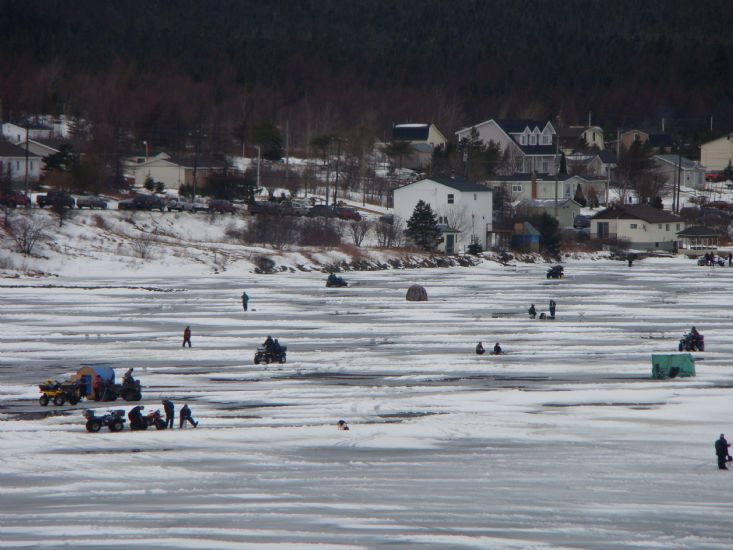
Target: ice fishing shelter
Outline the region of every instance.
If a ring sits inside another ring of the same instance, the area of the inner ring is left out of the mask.
[[[92,384],[95,377],[99,375],[102,381],[105,382],[114,383],[115,379],[115,376],[113,368],[106,366],[84,366],[77,371],[76,378],[82,382],[83,386],[84,395],[93,395]]]
[[[427,301],[428,297],[426,289],[420,285],[416,284],[412,284],[408,289],[406,296],[406,301]]]
[[[659,379],[695,376],[695,371],[694,360],[691,354],[686,353],[680,354],[666,354],[652,355],[652,377]]]

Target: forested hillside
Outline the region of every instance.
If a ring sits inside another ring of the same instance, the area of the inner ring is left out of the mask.
[[[243,131],[260,120],[289,121],[295,145],[321,131],[342,131],[361,124],[383,132],[393,120],[433,120],[448,131],[493,116],[560,116],[567,124],[586,120],[590,110],[595,121],[609,127],[625,124],[657,124],[665,116],[671,130],[697,136],[708,129],[712,114],[717,134],[733,128],[733,4],[727,0],[685,1],[601,1],[469,0],[400,0],[341,1],[333,0],[198,0],[158,1],[122,0],[1,0],[0,11],[0,95],[5,115],[26,111],[64,111],[131,126],[140,134],[164,143],[176,133],[203,122],[221,131]]]

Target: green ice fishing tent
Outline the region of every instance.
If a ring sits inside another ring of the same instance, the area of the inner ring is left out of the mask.
[[[658,379],[695,376],[695,371],[694,360],[690,353],[681,353],[679,354],[668,354],[652,355],[652,377]]]

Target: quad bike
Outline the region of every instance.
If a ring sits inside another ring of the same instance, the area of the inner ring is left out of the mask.
[[[136,380],[126,380],[121,384],[107,383],[102,386],[100,393],[100,401],[113,401],[120,397],[121,397],[126,401],[140,401],[142,397],[140,381]]]
[[[254,363],[257,364],[263,363],[267,364],[276,362],[281,363],[286,363],[286,354],[287,346],[280,346],[279,350],[271,349],[267,349],[264,347],[259,347],[254,357]]]
[[[348,283],[341,277],[332,274],[327,278],[326,287],[347,287]]]
[[[548,270],[546,275],[547,279],[559,279],[564,277],[564,269],[562,265],[555,265]]]
[[[38,385],[41,392],[39,400],[40,406],[46,406],[51,402],[57,406],[63,406],[67,400],[70,405],[75,405],[80,401],[82,393],[81,386],[78,382],[65,381],[67,382],[60,382],[52,380],[48,380],[44,383]]]
[[[123,430],[125,420],[124,416],[125,410],[111,410],[102,416],[96,416],[93,410],[89,409],[84,412],[84,417],[87,419],[86,426],[87,431],[93,433],[99,432],[102,426],[107,426],[111,432],[118,432]]]
[[[149,413],[140,417],[140,422],[138,423],[131,420],[130,426],[132,431],[145,430],[154,425],[157,430],[162,430],[166,429],[167,425],[161,414],[160,410],[155,410],[149,412]]]
[[[680,340],[678,347],[678,351],[688,351],[686,352],[695,351],[704,351],[704,336],[700,334],[696,335],[691,333],[686,333]]]

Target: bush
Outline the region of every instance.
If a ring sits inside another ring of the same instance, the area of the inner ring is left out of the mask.
[[[325,220],[313,219],[304,219],[300,226],[299,244],[305,246],[336,246],[342,243],[341,227],[339,223],[335,223],[327,218]]]

